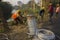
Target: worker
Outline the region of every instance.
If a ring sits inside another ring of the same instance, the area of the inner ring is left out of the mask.
[[[43,23],[43,19],[45,11],[45,7],[43,6],[42,6],[39,14],[41,17]]]
[[[54,7],[52,3],[49,3],[48,9],[49,15],[49,22],[52,22],[50,23],[54,22],[52,20],[54,13]]]
[[[59,12],[60,14],[60,7],[58,3],[56,6],[56,17],[57,19]]]
[[[15,24],[22,23],[23,23],[22,18],[21,12],[22,11],[18,10],[12,14],[11,18],[15,20],[14,21],[17,23]]]

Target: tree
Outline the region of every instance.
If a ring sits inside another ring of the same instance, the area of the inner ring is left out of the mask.
[[[11,4],[10,4],[6,2],[0,2],[0,7],[2,8],[4,17],[6,18],[6,21],[11,15],[12,8]]]
[[[20,1],[17,2],[17,3],[19,7],[22,7],[23,3]]]
[[[3,27],[5,31],[8,31],[9,29],[8,25],[6,20],[9,18],[12,10],[12,7],[9,3],[5,2],[1,2],[0,0],[0,16],[2,20],[3,23]]]

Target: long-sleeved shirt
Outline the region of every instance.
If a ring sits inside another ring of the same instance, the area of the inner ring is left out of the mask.
[[[49,5],[48,10],[49,8],[49,12],[53,12],[54,10],[53,6],[51,5]]]
[[[56,10],[56,12],[60,12],[60,7],[57,7]]]

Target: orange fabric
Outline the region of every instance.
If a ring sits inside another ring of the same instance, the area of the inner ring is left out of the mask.
[[[16,13],[12,14],[12,17],[10,18],[16,19],[17,18],[17,14]]]
[[[21,10],[17,10],[17,11],[13,13],[11,17],[13,19],[15,19],[20,16],[19,15],[18,12]]]

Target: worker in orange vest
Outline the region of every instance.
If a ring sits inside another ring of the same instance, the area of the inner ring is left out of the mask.
[[[12,14],[11,18],[15,20],[16,24],[20,23],[18,22],[23,23],[22,19],[21,21],[21,12],[22,11],[18,10]]]

